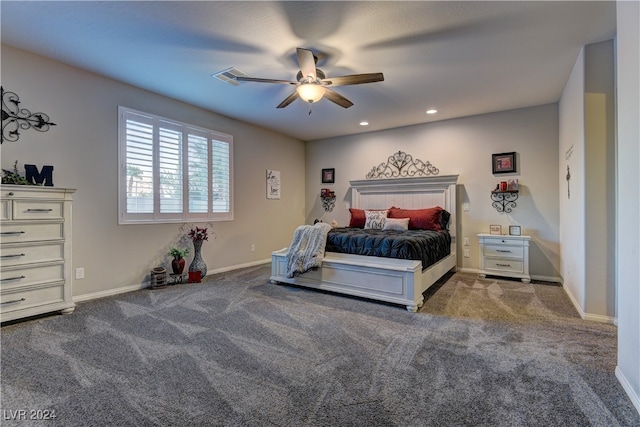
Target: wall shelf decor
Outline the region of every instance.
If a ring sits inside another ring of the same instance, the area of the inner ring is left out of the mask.
[[[335,205],[336,197],[334,192],[329,189],[322,189],[321,192],[320,197],[324,211],[326,212],[330,212],[334,209]]]
[[[20,107],[20,101],[17,93],[5,91],[3,87],[0,87],[0,91],[2,106],[1,112],[2,124],[2,132],[0,136],[0,145],[6,140],[12,142],[19,140],[21,130],[33,129],[40,132],[45,132],[49,130],[50,126],[55,126],[56,124],[52,122],[47,114],[39,112],[35,113],[31,113],[28,109]]]
[[[492,205],[498,212],[511,213],[513,208],[517,207],[516,201],[519,196],[517,190],[513,191],[497,191],[493,190],[491,194]]]

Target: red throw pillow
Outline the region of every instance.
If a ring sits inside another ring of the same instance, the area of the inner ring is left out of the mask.
[[[437,206],[436,207],[423,209],[403,209],[392,207],[389,210],[388,217],[393,218],[409,218],[409,229],[440,230],[442,230],[441,221],[441,214],[443,210],[441,207]]]
[[[363,209],[350,208],[349,210],[351,214],[350,222],[348,227],[355,228],[364,228],[366,221],[366,217],[365,213]]]

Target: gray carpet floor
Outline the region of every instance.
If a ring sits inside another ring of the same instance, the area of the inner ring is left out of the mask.
[[[53,315],[1,327],[1,393],[2,425],[103,426],[640,426],[640,417],[615,377],[616,327],[580,320],[561,287],[549,284],[530,284],[455,273],[428,290],[426,304],[415,314],[401,307],[294,287],[270,284],[268,265],[206,277],[205,282],[136,292],[80,303],[71,316]],[[28,417],[55,413],[55,420],[11,420],[22,409]]]

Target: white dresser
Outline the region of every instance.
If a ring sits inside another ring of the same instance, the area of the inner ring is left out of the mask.
[[[478,234],[479,244],[479,276],[484,277],[490,275],[519,278],[525,283],[529,283],[531,279],[529,272],[529,248],[530,236],[493,235],[489,234]]]
[[[71,218],[73,189],[22,185],[1,185],[0,240],[0,318],[2,322],[54,311],[60,311],[66,315],[75,309],[72,297],[71,252],[72,238]]]

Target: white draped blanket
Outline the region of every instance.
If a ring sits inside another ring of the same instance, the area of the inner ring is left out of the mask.
[[[328,232],[332,227],[328,224],[320,222],[312,226],[308,225],[299,226],[295,231],[289,250],[286,256],[287,266],[287,277],[292,278],[295,273],[303,273],[313,268],[320,267],[324,258],[326,241]]]

